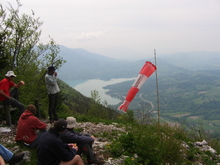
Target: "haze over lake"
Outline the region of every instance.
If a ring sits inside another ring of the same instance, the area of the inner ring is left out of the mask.
[[[116,98],[114,98],[108,95],[106,95],[106,93],[108,90],[102,88],[108,85],[110,85],[120,83],[125,81],[134,80],[136,79],[134,78],[121,78],[117,79],[111,79],[108,81],[101,80],[99,79],[81,80],[62,80],[65,82],[70,86],[76,90],[78,91],[85,96],[90,97],[91,97],[91,91],[93,90],[97,90],[101,98],[101,102],[103,102],[106,100],[108,104],[114,105],[124,101]],[[131,85],[132,87],[132,84]]]

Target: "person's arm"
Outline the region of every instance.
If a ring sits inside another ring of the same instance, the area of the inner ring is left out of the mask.
[[[4,160],[1,156],[0,154],[0,165],[5,165],[5,161]]]
[[[0,90],[0,95],[1,95],[6,98],[9,99],[11,99],[11,97],[5,94],[3,90]]]
[[[35,116],[32,118],[33,123],[34,123],[36,131],[37,130],[46,130],[47,126],[47,124],[41,121]]]
[[[77,153],[76,154],[76,149],[72,148],[71,150],[68,145],[69,144],[65,144],[60,140],[56,139],[54,142],[53,139],[50,143],[52,144],[48,145],[51,147],[49,148],[52,153],[59,159],[62,161],[69,161],[73,159],[73,158]]]
[[[16,88],[19,88],[25,84],[25,82],[24,81],[20,81],[18,84],[14,84],[15,89]]]
[[[90,143],[94,141],[94,139],[88,136],[77,136],[79,135],[74,132],[67,130],[66,131],[60,134],[60,139],[65,143]]]
[[[52,76],[46,75],[45,80],[46,84],[49,85],[54,86],[57,82],[57,78],[54,76]]]
[[[79,133],[80,136],[88,136],[94,139],[95,140],[96,140],[95,136],[92,135],[87,133]]]

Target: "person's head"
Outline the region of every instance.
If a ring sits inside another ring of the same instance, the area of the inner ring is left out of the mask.
[[[57,120],[54,124],[54,128],[57,132],[61,133],[59,132],[64,132],[67,127],[67,123],[65,119],[60,118],[60,119]]]
[[[53,74],[55,72],[56,68],[53,66],[49,66],[48,69],[48,73]]]
[[[77,123],[75,118],[73,117],[67,117],[66,120],[67,124],[67,128],[73,129],[71,128],[76,128],[78,124]]]
[[[35,116],[36,112],[36,108],[33,104],[29,104],[26,109],[33,113]]]
[[[5,75],[6,78],[10,80],[12,80],[15,76],[16,78],[16,76],[13,71],[8,71]]]

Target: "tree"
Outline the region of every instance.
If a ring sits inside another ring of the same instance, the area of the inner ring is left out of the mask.
[[[7,64],[1,72],[2,75],[6,73],[9,70],[13,70],[17,75],[16,79],[25,81],[26,85],[22,87],[20,92],[22,96],[20,99],[21,102],[27,105],[33,102],[35,98],[39,98],[42,104],[45,106],[47,105],[46,89],[44,80],[44,76],[47,70],[47,66],[54,65],[58,70],[64,62],[65,64],[65,60],[58,56],[59,51],[59,47],[55,41],[49,36],[50,41],[46,44],[40,43],[39,39],[40,39],[41,32],[40,28],[43,23],[39,18],[35,18],[35,13],[32,11],[31,15],[23,14],[19,14],[19,8],[22,6],[18,0],[17,1],[17,7],[15,10],[10,3],[6,10],[1,6],[0,12],[2,35],[1,40],[0,50],[1,56],[0,58],[5,59],[5,64]]]
[[[2,27],[4,26],[2,25],[5,18],[5,14],[6,15],[4,10],[3,9],[2,5],[0,5],[0,71],[7,67],[5,66],[8,66],[8,58],[4,52],[4,43],[3,45],[6,35],[6,34]]]

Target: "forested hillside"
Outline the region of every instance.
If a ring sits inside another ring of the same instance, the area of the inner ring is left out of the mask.
[[[212,130],[219,129],[220,125],[219,107],[220,107],[219,89],[220,81],[219,74],[220,70],[220,66],[218,62],[220,59],[219,52],[185,52],[181,53],[175,53],[157,58],[157,64],[159,99],[161,115],[164,119],[175,122],[181,122],[188,125],[192,125],[204,122],[207,127]],[[68,78],[79,79],[89,79],[93,78],[106,79],[128,77],[136,77],[138,74],[145,61],[146,60],[133,61],[135,62],[120,61],[99,55],[90,53],[84,50],[72,49],[68,49],[64,47],[69,54],[64,55],[68,63],[60,70],[61,74],[66,73],[66,68],[75,68],[68,72],[71,76]],[[142,100],[144,99],[153,103],[154,108],[157,112],[157,104],[156,77],[154,73],[143,86],[136,97],[133,100],[129,107],[132,110],[137,110],[141,109],[143,105],[149,109],[150,109],[150,104]],[[121,83],[107,86],[105,88],[110,90],[108,94],[116,98],[123,100],[134,81],[129,81]],[[154,58],[150,59],[145,59],[154,63]],[[59,55],[63,56],[62,47]],[[73,58],[76,63],[71,66]],[[113,106],[116,108],[121,104]],[[141,93],[142,98],[139,97]]]
[[[189,72],[189,73],[183,72],[175,75],[169,76],[162,76],[158,78],[159,97],[161,116],[171,121],[177,122],[181,122],[187,125],[194,125],[203,122],[209,129],[216,130],[220,130],[220,117],[219,113],[220,101],[220,79],[218,70],[214,70],[210,71]],[[141,109],[141,105],[144,101],[139,97],[142,92],[142,98],[152,102],[155,106],[155,110],[157,110],[157,103],[156,84],[155,75],[153,75],[143,86],[139,92],[130,105],[129,109],[136,110]],[[108,86],[105,88],[111,90],[107,93],[110,95],[122,99],[127,93],[127,92],[133,83],[134,82],[130,81]]]

